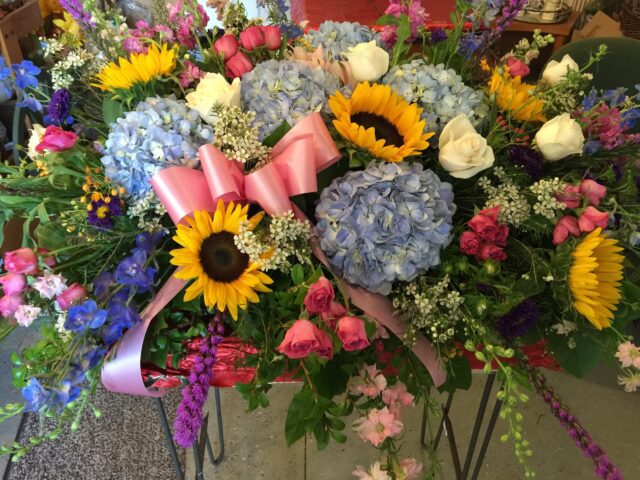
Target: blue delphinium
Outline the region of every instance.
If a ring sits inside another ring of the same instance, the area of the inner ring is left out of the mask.
[[[259,136],[261,140],[285,121],[291,125],[311,113],[322,109],[329,95],[333,94],[339,87],[337,78],[331,74],[321,69],[313,69],[299,62],[270,60],[259,64],[250,72],[246,73],[243,77],[241,87],[241,95],[244,109],[255,112],[256,116],[254,123],[259,130]]]
[[[379,46],[382,46],[380,35],[366,26],[356,22],[344,22],[326,21],[320,24],[318,30],[310,30],[305,36],[314,48],[322,45],[323,51],[329,54],[332,59],[341,60],[345,60],[342,54],[352,47],[360,43],[376,40]]]
[[[13,64],[12,68],[15,76],[15,84],[21,91],[29,87],[35,88],[39,85],[36,76],[40,74],[41,69],[28,60],[24,60],[18,64]]]
[[[25,401],[25,405],[24,410],[27,412],[37,412],[47,406],[51,397],[50,392],[43,387],[37,379],[31,378],[25,387],[22,388],[22,394]]]
[[[108,311],[100,309],[94,300],[86,300],[84,303],[71,307],[68,312],[64,325],[65,329],[76,333],[81,332],[87,329],[96,329],[102,326],[106,320]]]
[[[139,288],[141,292],[149,289],[153,283],[156,271],[153,267],[145,266],[147,259],[147,255],[144,250],[136,249],[131,256],[127,257],[121,261],[116,269],[115,276],[115,282],[121,285]]]
[[[462,78],[452,69],[448,69],[442,64],[436,66],[427,64],[422,60],[418,59],[400,66],[393,67],[382,79],[382,83],[390,85],[394,89],[410,103],[417,103],[424,109],[421,118],[426,121],[426,130],[440,132],[447,122],[462,113],[466,114],[474,126],[478,127],[487,115],[488,109],[484,101],[482,93],[467,86],[463,83]]]
[[[194,167],[198,165],[197,151],[200,146],[213,141],[213,131],[211,127],[203,123],[196,111],[188,108],[183,100],[177,100],[172,96],[164,98],[151,97],[138,104],[135,111],[128,112],[113,125],[105,144],[105,155],[101,160],[105,168],[105,174],[117,184],[125,188],[126,192],[124,196],[132,203],[142,199],[151,189],[150,179],[160,170],[172,166],[187,166]]]
[[[378,293],[388,294],[394,281],[410,281],[426,270],[440,263],[440,252],[453,240],[452,219],[455,209],[452,186],[440,180],[431,170],[424,170],[420,163],[374,163],[362,171],[351,171],[346,176],[334,180],[331,185],[322,192],[316,211],[317,223],[316,229],[320,242],[320,247],[329,259],[331,266],[348,281]]]
[[[113,298],[109,305],[108,312],[108,321],[102,330],[102,338],[107,345],[111,345],[121,338],[124,332],[128,329],[136,325],[140,320],[139,315],[135,307],[128,305],[117,298]]]

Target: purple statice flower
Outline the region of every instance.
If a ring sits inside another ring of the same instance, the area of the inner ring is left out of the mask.
[[[111,229],[113,226],[113,218],[123,215],[120,198],[117,196],[107,196],[103,197],[101,195],[94,200],[92,200],[87,209],[87,222],[91,225],[103,229]]]
[[[69,114],[71,106],[71,96],[69,90],[62,88],[55,91],[51,97],[48,107],[47,114],[44,119],[47,124],[68,125],[73,124],[73,117]]]
[[[509,159],[516,165],[522,167],[526,174],[530,176],[532,180],[537,181],[543,177],[544,173],[544,169],[542,156],[536,151],[528,147],[520,145],[514,145],[508,148]]]
[[[203,408],[206,401],[211,380],[213,367],[216,361],[218,345],[222,342],[223,324],[224,314],[217,313],[214,317],[213,323],[208,328],[208,334],[202,341],[199,354],[196,358],[189,376],[189,385],[182,390],[182,399],[178,407],[174,424],[174,439],[181,448],[190,448],[197,440],[198,434],[203,422]]]
[[[540,313],[539,308],[536,302],[530,298],[525,300],[512,309],[507,313],[498,319],[496,327],[500,334],[506,338],[513,338],[521,336],[528,332],[537,324]]]
[[[435,29],[431,31],[431,45],[435,45],[444,41],[447,39],[447,34],[445,29],[441,28],[435,28]]]
[[[582,451],[584,455],[593,461],[595,473],[603,480],[623,480],[624,478],[622,473],[611,461],[604,450],[597,444],[593,440],[591,436],[581,424],[579,421],[562,402],[558,395],[553,391],[552,387],[548,385],[546,377],[537,369],[530,364],[526,364],[530,379],[536,391],[549,406],[552,412],[566,430],[575,443]]]
[[[95,27],[95,22],[91,18],[91,14],[85,10],[82,4],[81,0],[60,0],[60,4],[64,10],[68,12],[72,17],[80,26],[84,28],[91,27]]]

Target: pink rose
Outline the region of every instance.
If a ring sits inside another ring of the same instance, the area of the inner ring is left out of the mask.
[[[525,63],[518,59],[514,57],[510,57],[507,61],[507,67],[508,65],[510,75],[514,77],[520,76],[522,78],[526,77],[530,73],[530,69]]]
[[[579,192],[579,186],[567,185],[564,189],[564,193],[559,193],[555,195],[556,200],[565,204],[569,208],[578,208],[581,202],[581,196]]]
[[[332,302],[328,310],[320,313],[320,315],[323,321],[332,331],[335,330],[337,320],[346,315],[347,311],[345,307],[341,304],[336,302]]]
[[[77,283],[74,283],[56,297],[56,299],[58,306],[61,310],[68,310],[72,306],[87,298],[87,291],[85,287]]]
[[[265,45],[265,39],[263,31],[263,27],[254,25],[241,32],[239,36],[242,47],[249,51],[251,51],[257,48]]]
[[[304,319],[298,319],[287,331],[282,342],[277,348],[279,352],[293,359],[305,358],[311,353],[327,347],[323,344],[322,332],[318,327],[308,320]]]
[[[6,295],[0,298],[0,316],[7,318],[11,318],[23,302],[21,295],[17,294],[13,295]]]
[[[0,284],[2,285],[3,291],[5,295],[13,295],[18,294],[23,292],[26,286],[26,279],[24,275],[12,273],[8,273],[0,278]]]
[[[597,206],[606,194],[606,187],[590,179],[586,179],[581,182],[579,189],[579,193],[584,197],[588,198],[590,205]]]
[[[369,346],[370,344],[366,334],[365,325],[363,320],[357,317],[345,316],[338,321],[337,328],[337,334],[343,344],[344,351],[354,351],[361,350]]]
[[[6,271],[17,274],[34,274],[38,272],[38,261],[36,253],[32,249],[24,247],[10,252],[5,253],[4,260]]]
[[[476,233],[472,231],[466,231],[461,234],[460,240],[460,250],[465,254],[469,255],[473,255],[477,254],[481,241],[480,237]]]
[[[43,247],[38,247],[37,249],[37,253],[44,258],[43,259],[43,260],[45,264],[51,268],[55,267],[57,263],[55,257],[49,253],[51,251]]]
[[[223,54],[224,58],[224,61],[227,61],[237,53],[238,47],[238,43],[236,38],[231,34],[226,34],[214,42],[213,46],[214,50],[218,53]]]
[[[499,234],[500,228],[497,221],[497,217],[499,212],[499,207],[496,206],[490,209],[482,210],[466,224],[484,240],[494,241],[494,240]]]
[[[333,354],[333,343],[330,335],[326,332],[318,328],[318,337],[319,343],[318,347],[314,350],[317,355],[330,360]]]
[[[335,296],[332,284],[326,277],[321,277],[310,286],[304,300],[305,307],[310,314],[316,314],[328,311],[330,308]]]
[[[282,43],[282,33],[280,27],[276,26],[261,26],[266,48],[270,50],[276,50],[280,48]]]
[[[554,229],[553,236],[553,244],[556,245],[560,244],[566,241],[569,235],[576,237],[580,236],[580,230],[577,218],[573,217],[574,216],[565,215],[558,221]]]
[[[580,230],[585,233],[590,232],[599,227],[604,229],[608,226],[609,220],[609,214],[606,212],[601,212],[592,206],[588,206],[582,213],[579,218],[578,223]]]
[[[507,255],[502,248],[494,244],[490,243],[483,243],[480,247],[476,256],[477,259],[482,261],[489,260],[499,261],[503,261],[507,259]]]
[[[54,125],[50,125],[46,129],[43,137],[39,144],[35,148],[38,153],[43,153],[45,150],[51,152],[61,152],[69,149],[74,146],[79,137],[76,134],[72,132],[64,130]]]
[[[231,78],[242,78],[243,75],[253,69],[253,65],[250,59],[242,52],[238,52],[229,59],[226,63],[226,75]]]

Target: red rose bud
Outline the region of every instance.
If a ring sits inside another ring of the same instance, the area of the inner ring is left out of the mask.
[[[514,57],[510,57],[507,61],[507,65],[509,69],[509,72],[512,77],[520,76],[522,78],[526,77],[530,73],[530,69],[525,63],[518,59]]]
[[[253,69],[253,65],[250,59],[242,52],[238,52],[226,62],[226,73],[228,77],[232,78],[242,78],[243,75]]]
[[[64,291],[56,297],[56,300],[59,308],[64,311],[69,309],[73,305],[77,304],[86,298],[87,298],[87,291],[85,287],[77,283],[71,285]]]
[[[281,47],[282,43],[282,33],[280,27],[276,26],[261,26],[263,36],[265,41],[265,46],[270,50],[277,50]]]
[[[503,261],[507,259],[507,255],[502,248],[494,244],[490,243],[483,243],[480,247],[476,256],[477,259],[482,261],[489,260],[499,261],[497,262]]]
[[[265,45],[265,38],[263,32],[263,27],[255,25],[248,28],[240,33],[240,42],[243,48],[249,51],[255,50],[254,49]]]
[[[460,249],[464,254],[471,255],[476,255],[479,249],[481,243],[481,239],[475,232],[471,231],[466,231],[461,234],[460,240]]]
[[[227,61],[237,53],[238,48],[238,44],[237,39],[232,34],[226,34],[214,42],[213,47],[216,52],[224,56],[224,61]]]
[[[496,237],[500,234],[500,228],[497,219],[499,211],[499,207],[494,207],[491,209],[482,210],[470,220],[467,224],[481,239],[485,240],[494,241]]]

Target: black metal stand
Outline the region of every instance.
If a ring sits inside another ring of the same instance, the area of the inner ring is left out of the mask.
[[[196,469],[196,480],[204,479],[203,467],[204,463],[204,450],[206,449],[210,462],[213,466],[220,464],[224,460],[225,448],[222,412],[219,387],[213,389],[215,403],[218,437],[220,452],[216,457],[208,434],[208,426],[209,414],[205,416],[198,443],[192,447]],[[155,397],[154,401],[159,414],[165,438],[175,472],[178,480],[185,480],[185,473],[180,463],[176,447],[172,437],[172,433],[161,397]]]
[[[463,464],[461,467],[460,457],[451,420],[449,414],[453,398],[453,393],[449,394],[446,403],[442,407],[442,417],[436,434],[433,440],[433,450],[437,449],[444,430],[447,437],[455,473],[457,480],[477,480],[484,458],[486,454],[502,403],[500,399],[496,399],[481,445],[473,470],[470,477],[471,466],[489,400],[497,373],[493,372],[488,375],[478,409],[473,429]],[[423,448],[429,448],[425,442],[427,419],[427,408],[425,404],[422,420],[420,441]]]

